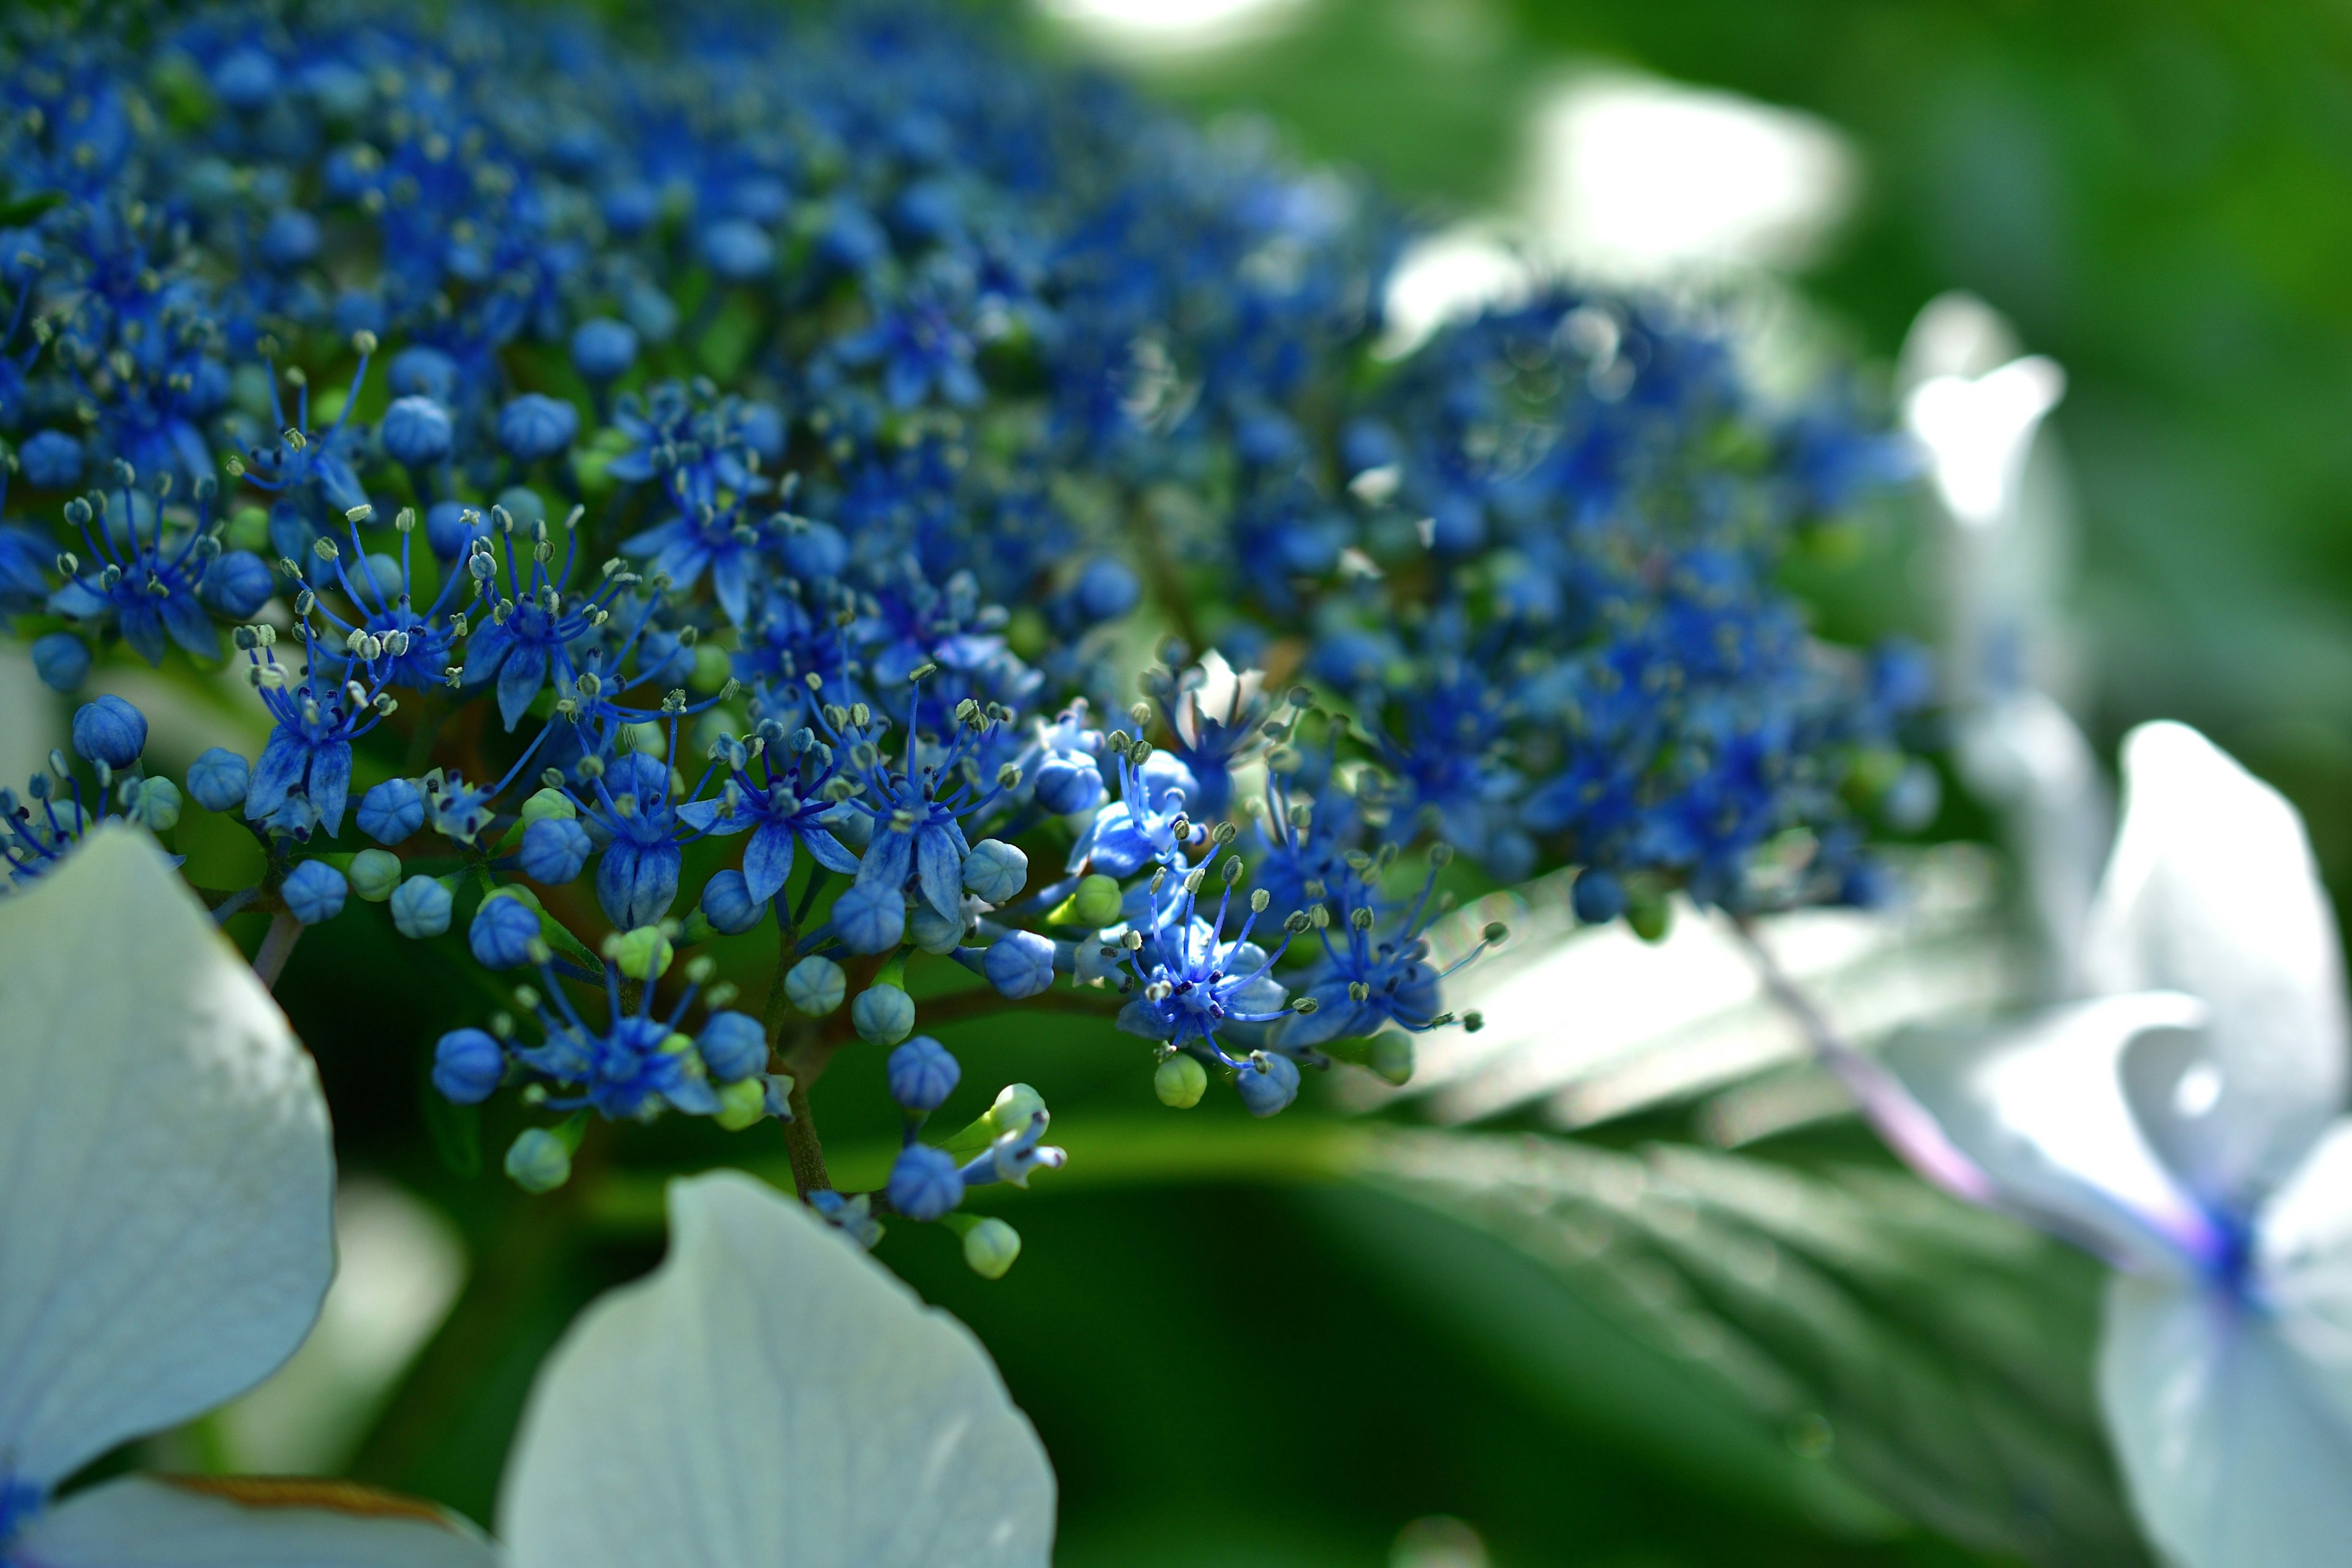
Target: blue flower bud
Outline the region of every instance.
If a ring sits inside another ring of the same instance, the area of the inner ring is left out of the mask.
[[[400,858],[385,849],[367,849],[354,855],[347,870],[348,879],[354,892],[365,901],[383,902],[389,899],[399,884],[403,868]]]
[[[1034,798],[1050,812],[1065,814],[1091,810],[1104,800],[1107,790],[1099,767],[1091,756],[1050,752],[1038,765],[1034,784]]]
[[[787,433],[783,413],[775,405],[762,401],[750,401],[740,406],[736,426],[737,434],[743,445],[759,455],[764,463],[779,462],[783,456]]]
[[[573,818],[549,817],[531,822],[525,829],[519,849],[519,863],[525,875],[537,881],[552,886],[570,882],[579,876],[594,847],[593,838],[580,822]]]
[[[411,468],[434,466],[448,457],[454,445],[454,428],[448,411],[429,397],[413,395],[394,400],[386,410],[379,427],[379,439],[386,455],[398,463]]]
[[[1236,1075],[1235,1089],[1245,1108],[1255,1117],[1271,1117],[1289,1106],[1297,1096],[1301,1078],[1297,1065],[1286,1056],[1266,1053],[1255,1053]]]
[[[594,885],[599,905],[616,928],[626,930],[653,925],[666,915],[676,900],[683,855],[676,842],[665,841],[645,846],[620,840],[607,847],[598,865]]]
[[[454,1103],[469,1105],[483,1102],[500,1086],[506,1068],[505,1053],[497,1039],[483,1030],[469,1027],[454,1030],[442,1036],[436,1045],[431,1081],[442,1095]]]
[[[320,226],[311,215],[295,208],[278,211],[263,228],[257,246],[265,260],[278,268],[296,268],[314,258],[321,245]]]
[[[426,815],[423,793],[414,782],[405,778],[394,778],[376,784],[364,794],[355,817],[360,829],[383,845],[397,845],[421,829]]]
[[[1021,1239],[1015,1228],[999,1218],[983,1218],[965,1232],[962,1250],[968,1266],[983,1279],[1001,1279],[1014,1263],[1021,1250]]]
[[[186,778],[188,795],[205,809],[216,812],[235,811],[244,805],[250,780],[250,765],[245,757],[218,746],[203,752],[190,767]]]
[[[983,959],[983,970],[987,979],[999,994],[1013,1000],[1039,994],[1050,988],[1054,980],[1054,944],[1051,940],[1032,931],[1011,931],[992,943]]]
[[[532,1128],[520,1132],[510,1146],[504,1162],[506,1174],[526,1191],[539,1195],[564,1185],[571,1173],[571,1153],[560,1138],[545,1129]]]
[[[936,955],[947,955],[961,944],[966,927],[962,918],[943,915],[926,901],[919,901],[910,910],[907,923],[907,939],[920,951]]]
[[[147,740],[148,724],[142,711],[122,698],[108,694],[80,707],[71,718],[71,741],[75,752],[87,760],[121,771],[137,763]]]
[[[1612,873],[1589,867],[1579,874],[1571,889],[1572,908],[1579,920],[1589,924],[1607,923],[1623,913],[1627,901],[1622,883]]]
[[[532,948],[541,942],[541,924],[537,912],[510,895],[488,898],[478,909],[469,926],[468,942],[476,960],[491,969],[509,969],[531,962]]]
[[[428,546],[436,559],[446,563],[456,560],[466,549],[471,539],[487,531],[487,523],[481,510],[455,500],[444,500],[430,506],[425,516],[425,531]]]
[[[731,281],[745,281],[769,272],[774,261],[773,241],[755,225],[739,218],[713,224],[701,236],[701,253],[714,274]]]
[[[608,318],[595,318],[582,323],[572,333],[570,345],[572,361],[580,374],[590,382],[608,382],[626,373],[635,362],[639,347],[637,332],[624,322]]]
[[[961,1069],[956,1058],[934,1037],[918,1035],[894,1048],[887,1060],[888,1087],[893,1099],[906,1110],[922,1112],[936,1110],[948,1099],[960,1080]]]
[[[886,1189],[892,1206],[899,1213],[918,1222],[933,1222],[959,1206],[964,1193],[964,1184],[955,1159],[941,1150],[919,1143],[907,1146],[894,1163]]]
[[[578,412],[569,404],[534,392],[511,399],[501,411],[497,421],[497,437],[502,447],[520,461],[530,462],[554,456],[569,448],[578,432]]]
[[[79,483],[84,468],[84,451],[79,440],[59,430],[42,430],[25,441],[16,453],[26,482],[38,489],[68,489]]]
[[[963,865],[963,886],[989,904],[1001,906],[1015,899],[1026,884],[1029,864],[1025,853],[1013,845],[991,838],[973,846]]]
[[[1134,572],[1119,560],[1098,556],[1086,566],[1076,585],[1074,599],[1081,615],[1089,621],[1099,622],[1123,616],[1135,606],[1140,597],[1140,584]]]
[[[1154,1075],[1154,1090],[1162,1103],[1175,1109],[1191,1109],[1199,1103],[1207,1087],[1207,1074],[1201,1062],[1190,1055],[1180,1052],[1160,1063]]]
[[[218,555],[205,570],[197,588],[199,599],[218,614],[233,620],[248,620],[257,614],[277,590],[272,570],[257,552],[241,549]]]
[[[342,910],[350,889],[342,873],[322,860],[308,860],[296,867],[281,886],[280,894],[289,913],[305,926],[318,924],[336,917]]]
[[[839,896],[833,906],[832,921],[845,947],[854,953],[870,953],[887,951],[899,943],[905,930],[905,903],[903,894],[897,889],[876,883],[855,883]]]
[[[758,925],[766,913],[766,904],[752,899],[746,879],[740,870],[727,869],[714,874],[704,889],[699,904],[712,927],[723,934],[739,934]]]
[[[697,1040],[697,1047],[712,1079],[730,1083],[744,1079],[766,1068],[769,1051],[765,1031],[759,1021],[741,1012],[730,1010],[712,1013]]]
[[[422,941],[446,932],[452,919],[453,898],[449,890],[435,879],[420,875],[409,877],[392,895],[388,907],[396,929],[403,936]]]
[[[914,1003],[904,990],[895,985],[878,983],[861,993],[852,1005],[853,1025],[861,1038],[877,1045],[895,1045],[911,1034],[915,1019]]]
[[[92,661],[88,647],[74,634],[60,631],[42,636],[31,644],[30,654],[38,678],[52,689],[68,694],[79,689],[87,676]]]
[[[830,524],[813,522],[804,527],[797,528],[786,534],[782,551],[787,570],[794,577],[808,583],[838,577],[848,566],[849,552],[846,537]]]
[[[840,1006],[845,994],[845,976],[839,964],[819,954],[800,960],[787,973],[785,981],[786,998],[796,1010],[813,1016],[826,1016]]]
[[[402,350],[393,358],[387,373],[387,384],[395,395],[422,395],[446,405],[453,400],[459,382],[459,370],[454,359],[442,350],[419,343]]]

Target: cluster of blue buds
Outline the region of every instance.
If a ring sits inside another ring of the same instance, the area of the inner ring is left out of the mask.
[[[1275,1115],[1335,1062],[1402,1080],[1417,1033],[1454,1025],[1430,930],[1463,897],[1568,868],[1580,915],[1652,929],[1672,889],[1727,908],[1874,896],[1866,842],[1903,772],[1903,724],[1929,696],[1916,654],[1829,646],[1775,580],[1790,544],[1905,468],[1903,449],[1835,398],[1780,407],[1754,393],[1720,335],[1646,304],[1557,287],[1381,360],[1385,271],[1408,230],[1374,193],[1252,143],[1204,137],[1105,83],[1013,59],[964,19],[914,5],[846,4],[784,16],[699,5],[664,49],[488,5],[443,18],[364,0],[310,14],[239,2],[157,16],[139,45],[39,16],[13,18],[0,54],[0,612],[61,692],[111,661],[228,666],[249,684],[268,732],[256,757],[216,746],[187,768],[185,798],[251,833],[268,869],[215,907],[272,915],[275,963],[301,929],[379,903],[394,934],[529,980],[507,1011],[441,1040],[433,1081],[467,1105],[510,1088],[537,1113],[507,1163],[526,1187],[555,1185],[591,1121],[676,1114],[804,1128],[807,1089],[839,1049],[885,1049],[908,1138],[885,1189],[844,1195],[802,1171],[810,1201],[861,1236],[889,1215],[961,1226],[975,1268],[1002,1272],[1018,1238],[961,1212],[963,1191],[1059,1163],[1037,1095],[1019,1085],[943,1144],[919,1136],[961,1079],[918,1006],[1075,1008],[1145,1042],[1161,1100],[1191,1108],[1222,1078],[1250,1113]],[[142,767],[145,720],[101,696],[73,724],[89,787],[65,760],[1,805],[11,875],[35,878],[104,814],[172,830],[182,794]],[[738,985],[772,991],[760,1016],[730,1008]]]

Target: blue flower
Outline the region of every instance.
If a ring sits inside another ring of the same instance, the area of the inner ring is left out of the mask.
[[[108,694],[79,708],[71,718],[71,738],[75,752],[86,760],[124,771],[135,765],[147,742],[148,722],[137,708],[120,697]]]

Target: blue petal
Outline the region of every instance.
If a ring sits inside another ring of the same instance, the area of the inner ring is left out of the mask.
[[[499,669],[497,689],[499,704],[506,730],[512,731],[543,686],[548,664],[547,649],[536,643],[518,640]]]
[[[314,747],[309,772],[308,790],[312,805],[318,812],[324,836],[331,837],[338,834],[347,798],[352,765],[352,748],[349,742],[334,742]]]
[[[916,841],[919,877],[924,897],[944,918],[953,921],[961,919],[962,862],[949,827],[932,826],[920,831]]]
[[[281,729],[272,735],[253,769],[246,799],[246,816],[250,820],[265,819],[281,806],[289,790],[300,782],[310,763],[310,744]]]
[[[461,679],[466,685],[473,685],[487,680],[497,672],[516,641],[514,635],[507,626],[489,621],[475,628],[468,637]]]
[[[902,831],[884,831],[875,836],[858,868],[857,879],[860,884],[877,884],[894,889],[902,888],[908,877],[911,857],[910,835]]]
[[[762,825],[752,837],[743,858],[742,870],[751,899],[762,905],[774,898],[788,879],[793,860],[794,836],[789,828],[772,822]]]
[[[855,872],[860,868],[857,858],[829,832],[823,829],[806,829],[800,836],[818,863],[832,871],[842,873]]]
[[[160,609],[163,621],[173,640],[192,655],[205,658],[216,658],[220,651],[218,637],[211,618],[193,592],[178,591],[161,601]]]

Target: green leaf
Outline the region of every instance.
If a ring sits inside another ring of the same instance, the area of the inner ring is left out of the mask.
[[[451,1173],[466,1181],[478,1177],[481,1170],[481,1111],[478,1106],[455,1104],[433,1089],[428,1081],[420,1091],[421,1114],[435,1152]]]

